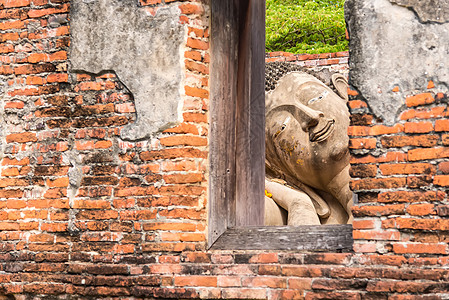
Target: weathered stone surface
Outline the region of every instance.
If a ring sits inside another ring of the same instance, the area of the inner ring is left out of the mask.
[[[294,226],[328,224],[343,224],[351,222],[352,193],[349,188],[349,164],[348,137],[349,115],[347,107],[347,98],[348,82],[342,74],[332,74],[329,86],[319,79],[321,72],[314,75],[293,64],[283,63],[268,63],[265,70],[266,88],[265,101],[266,123],[265,133],[266,175],[265,188],[269,197],[265,197],[265,225],[285,225]],[[288,215],[285,219],[285,211]]]
[[[449,2],[446,0],[428,0],[424,1],[420,0],[390,0],[390,2],[403,6],[410,8],[417,13],[419,19],[423,22],[431,22],[444,23],[449,21]]]
[[[83,71],[93,73],[99,73],[103,71],[115,71],[118,77],[133,95],[137,114],[137,122],[125,127],[122,132],[122,138],[129,140],[143,139],[176,123],[179,117],[178,108],[180,104],[182,87],[181,88],[182,72],[180,48],[184,41],[185,29],[179,22],[180,11],[178,7],[159,9],[154,17],[141,7],[137,7],[137,0],[73,0],[71,10],[71,31],[72,39],[70,53],[72,71]]]
[[[406,96],[426,90],[429,81],[432,80],[440,91],[444,92],[448,90],[449,75],[448,61],[444,59],[447,55],[447,45],[449,41],[449,24],[422,23],[412,10],[392,3],[388,0],[347,0],[345,8],[345,15],[350,35],[350,84],[358,90],[376,115],[384,120],[386,124],[393,124],[400,108],[404,103]],[[443,10],[448,4],[439,7]],[[423,9],[427,5],[418,5]],[[414,4],[413,0],[406,3]],[[420,3],[426,1],[415,1]]]

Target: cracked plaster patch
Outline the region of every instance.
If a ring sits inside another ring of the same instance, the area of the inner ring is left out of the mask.
[[[390,0],[390,2],[402,6],[410,8],[415,11],[419,18],[421,22],[429,22],[444,23],[449,22],[449,2],[446,0]]]
[[[142,7],[138,7],[136,0],[73,0],[71,8],[71,47],[69,56],[72,70],[98,74],[103,71],[115,71],[119,79],[129,90],[133,94],[137,115],[137,119],[135,123],[124,126],[120,137],[127,140],[138,140],[150,137],[156,133],[176,124],[179,120],[179,108],[181,104],[182,82],[183,77],[181,52],[185,37],[185,26],[179,22],[180,11],[177,6],[159,9],[154,17]]]
[[[345,15],[350,36],[350,84],[359,91],[377,117],[382,118],[387,125],[395,123],[407,96],[426,91],[430,79],[434,82],[437,90],[444,93],[448,92],[449,74],[449,62],[445,58],[448,54],[447,46],[449,42],[449,23],[439,24],[434,22],[422,23],[413,11],[407,8],[393,4],[388,0],[347,0],[345,7]]]

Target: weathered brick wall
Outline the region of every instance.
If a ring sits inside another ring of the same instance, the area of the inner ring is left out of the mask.
[[[349,70],[348,63],[349,59],[349,55],[348,51],[339,52],[333,53],[311,54],[295,54],[287,52],[277,52],[271,52],[266,54],[266,62],[273,62],[277,61],[288,62],[294,63],[307,68],[318,68],[322,69],[325,68],[331,70],[329,71],[347,73]]]
[[[182,123],[155,138],[138,142],[125,142],[119,138],[120,128],[136,119],[131,96],[113,74],[75,74],[68,72],[67,52],[70,42],[68,16],[70,5],[69,0],[0,0],[0,45],[1,141],[2,151],[0,187],[0,295],[28,299],[40,294],[63,298],[71,294],[75,299],[176,298],[325,299],[447,299],[449,290],[447,197],[448,169],[447,98],[429,84],[429,90],[408,99],[397,125],[387,127],[373,117],[367,105],[355,95],[349,103],[352,113],[351,139],[353,188],[360,200],[354,209],[354,253],[302,253],[267,251],[205,251],[207,193],[207,160],[209,66],[208,5],[203,1],[142,0],[141,4],[151,11],[167,5],[178,5],[183,13],[180,20],[188,26],[184,56],[185,72]]]

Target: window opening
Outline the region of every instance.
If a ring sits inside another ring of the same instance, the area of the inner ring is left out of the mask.
[[[348,225],[290,227],[292,226],[263,226],[264,208],[265,164],[264,146],[265,138],[265,98],[264,79],[265,45],[264,41],[265,31],[265,2],[250,0],[242,1],[217,1],[212,1],[211,30],[211,120],[210,147],[210,171],[208,240],[213,249],[287,249],[325,251],[350,251],[352,247],[352,227]],[[314,132],[313,139],[324,141],[334,124],[330,121],[323,124],[327,130]],[[333,95],[334,91],[322,88],[322,93],[308,100],[312,104],[329,95]],[[287,127],[293,119],[293,114],[286,125],[287,117],[278,125]],[[327,214],[323,205],[321,215]],[[319,203],[320,197],[315,197]]]

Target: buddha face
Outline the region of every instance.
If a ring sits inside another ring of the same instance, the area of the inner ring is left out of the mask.
[[[266,93],[266,159],[272,167],[308,185],[324,191],[331,180],[348,165],[349,159],[347,130],[349,125],[349,115],[345,100],[312,75],[300,72],[293,72],[282,77],[274,90]]]

